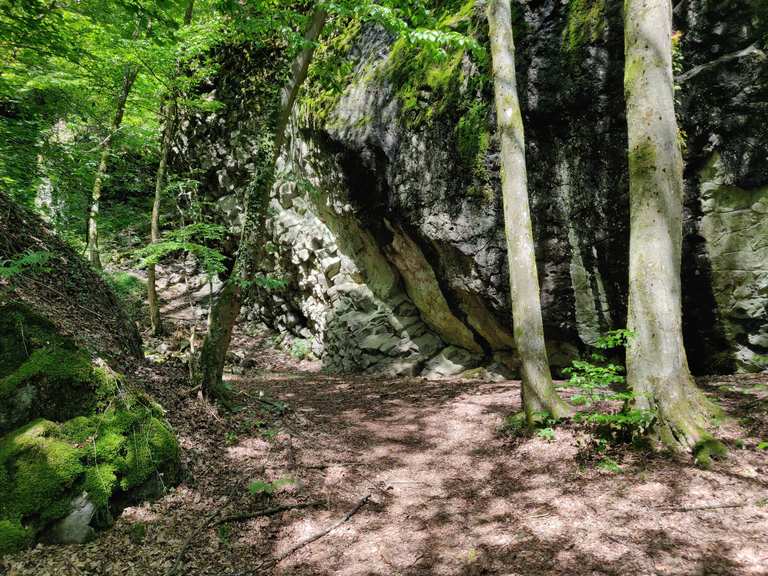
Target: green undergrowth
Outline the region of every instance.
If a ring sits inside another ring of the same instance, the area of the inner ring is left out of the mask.
[[[144,318],[144,313],[147,289],[146,284],[142,279],[132,274],[121,271],[103,272],[103,278],[112,289],[120,301],[132,321],[139,321]]]
[[[655,411],[634,408],[635,394],[626,387],[624,364],[615,359],[623,357],[623,350],[634,335],[629,330],[622,329],[609,332],[596,340],[593,351],[584,359],[576,360],[563,372],[570,378],[566,386],[578,391],[571,399],[572,403],[586,408],[572,419],[589,434],[579,441],[580,455],[583,460],[596,461],[598,467],[609,472],[619,472],[621,467],[609,456],[622,446],[631,445],[637,448],[646,448],[648,444],[647,438],[657,419]]]
[[[634,394],[626,388],[623,364],[617,359],[633,334],[627,330],[616,330],[608,333],[598,339],[591,353],[584,358],[573,361],[571,366],[563,371],[570,379],[562,387],[577,391],[570,399],[571,403],[582,407],[582,411],[573,416],[569,421],[585,434],[577,441],[580,460],[596,464],[598,468],[610,472],[618,472],[622,469],[613,458],[624,446],[631,445],[638,448],[647,448],[647,437],[656,422],[656,415],[654,411],[637,409],[633,406]],[[556,427],[562,423],[546,413],[536,413],[533,428],[526,426],[525,414],[521,412],[507,418],[502,430],[507,435],[533,434],[547,441],[555,440]]]

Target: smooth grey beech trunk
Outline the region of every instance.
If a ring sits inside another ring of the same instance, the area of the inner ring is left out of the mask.
[[[501,143],[501,174],[505,232],[507,244],[515,344],[522,363],[522,398],[527,421],[532,424],[538,413],[545,412],[557,418],[570,415],[572,410],[558,395],[553,384],[545,344],[535,250],[528,196],[524,131],[522,116],[516,85],[514,37],[511,22],[510,0],[489,0],[487,10],[490,38],[498,133]]]
[[[98,218],[103,181],[107,173],[109,157],[111,152],[111,146],[114,136],[120,129],[124,115],[127,101],[136,79],[138,70],[133,66],[127,66],[124,73],[122,85],[117,99],[115,112],[108,136],[102,141],[100,159],[95,176],[91,195],[88,222],[88,240],[87,249],[89,260],[94,267],[98,269],[102,268],[100,256],[98,226]]]
[[[316,47],[316,42],[321,34],[328,16],[327,11],[317,8],[313,13],[304,38],[305,45],[292,63],[290,81],[280,92],[274,123],[273,145],[270,152],[271,156],[264,163],[255,185],[248,190],[246,201],[246,216],[237,257],[231,274],[211,309],[207,333],[203,342],[197,367],[199,380],[203,391],[207,396],[218,400],[225,405],[229,405],[228,392],[223,382],[223,377],[226,355],[230,345],[234,326],[241,309],[243,296],[243,285],[251,281],[266,244],[266,218],[270,192],[275,180],[276,165],[285,141],[288,122],[300,89],[306,78]]]
[[[625,4],[625,87],[629,144],[630,193],[630,246],[628,327],[634,334],[627,348],[627,380],[636,397],[635,402],[638,408],[657,411],[659,438],[671,448],[690,450],[709,438],[706,429],[709,417],[715,409],[696,386],[689,369],[683,341],[681,295],[682,214],[683,206],[683,162],[674,103],[674,85],[672,59],[673,14],[671,0],[627,0]]]

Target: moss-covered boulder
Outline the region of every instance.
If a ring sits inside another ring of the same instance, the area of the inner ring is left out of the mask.
[[[162,408],[112,370],[104,361],[94,358],[71,339],[60,334],[52,323],[18,303],[0,307],[0,555],[17,550],[40,539],[65,543],[82,542],[94,534],[94,528],[106,527],[115,512],[128,503],[157,495],[157,488],[175,483],[179,475],[178,445],[170,428],[164,421]]]
[[[100,403],[106,403],[116,392],[116,378],[106,364],[100,361],[94,362],[89,354],[75,345],[70,339],[59,336],[52,324],[20,305],[0,306],[0,436],[39,417],[59,422],[96,410]]]
[[[35,420],[0,439],[0,525],[0,554],[16,550],[42,536],[55,540],[67,540],[67,536],[57,529],[67,517],[83,508],[83,502],[88,502],[91,512],[85,520],[86,526],[110,515],[119,504],[131,501],[138,494],[144,495],[147,484],[172,484],[179,478],[178,445],[170,428],[162,419],[162,408],[140,395],[127,393],[114,395],[107,409],[59,423],[41,419]]]

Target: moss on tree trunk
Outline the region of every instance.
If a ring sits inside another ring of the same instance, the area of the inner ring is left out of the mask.
[[[658,436],[669,448],[694,451],[710,442],[707,426],[716,409],[696,386],[689,370],[682,334],[681,277],[683,186],[683,162],[674,107],[674,87],[672,61],[672,6],[670,0],[627,0],[625,7],[625,87],[629,144],[630,197],[630,250],[628,327],[635,335],[630,341],[627,352],[628,382],[635,394],[638,408],[656,411]]]
[[[507,243],[515,344],[522,363],[522,397],[527,420],[531,424],[539,413],[545,412],[557,418],[569,415],[572,409],[558,396],[552,381],[544,338],[539,285],[527,185],[524,128],[516,85],[513,33],[511,23],[510,0],[489,0],[487,11],[490,34],[498,131],[501,142],[502,186],[505,231]]]

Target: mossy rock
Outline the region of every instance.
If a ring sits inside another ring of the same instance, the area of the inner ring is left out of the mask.
[[[7,377],[22,365],[34,350],[47,346],[60,339],[54,326],[48,321],[32,312],[24,306],[17,304],[8,304],[0,307],[0,379]]]
[[[113,395],[117,387],[116,376],[106,367],[93,362],[88,354],[63,342],[56,342],[49,346],[36,350],[11,374],[0,380],[0,433],[4,433],[32,419],[41,418],[60,422],[95,410],[101,402]]]
[[[116,392],[118,377],[104,363],[94,362],[86,351],[80,349],[69,339],[57,334],[53,325],[20,305],[0,307],[0,361],[2,365],[0,376],[0,434],[4,434],[26,423],[38,418],[61,422],[79,415],[91,413]]]
[[[84,494],[97,509],[107,511],[146,495],[148,484],[172,485],[179,480],[179,450],[174,434],[161,419],[156,405],[146,402],[139,396],[128,395],[126,400],[114,399],[109,408],[102,412],[76,418],[60,424],[40,419],[14,431],[0,440],[0,491],[4,496],[0,504],[0,533],[8,537],[0,538],[0,554],[23,548],[70,513],[75,499]]]

